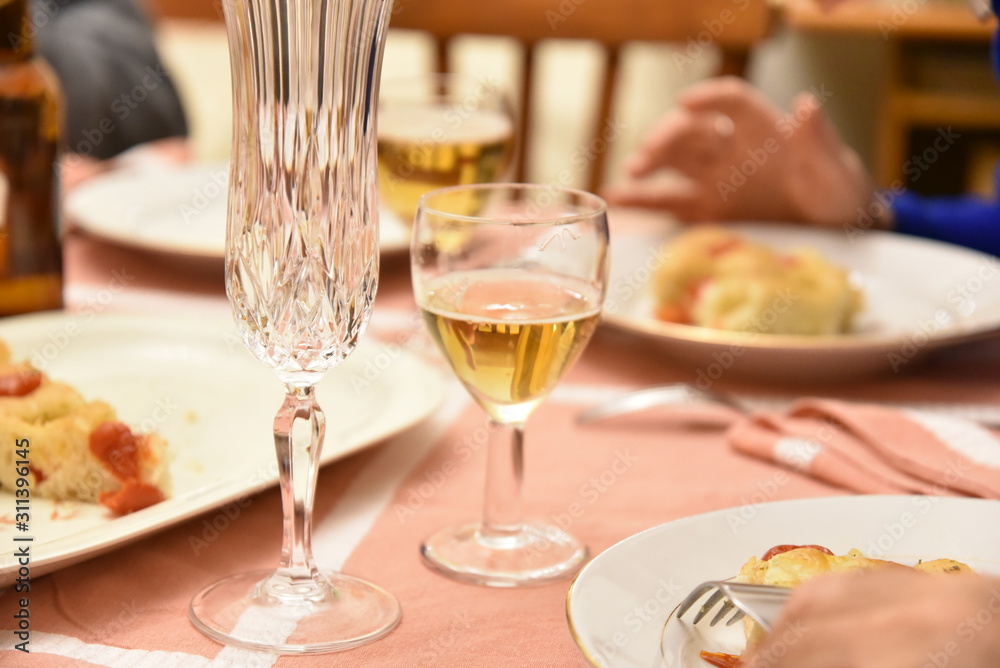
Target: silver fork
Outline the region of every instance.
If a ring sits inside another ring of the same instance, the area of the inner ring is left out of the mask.
[[[730,612],[735,610],[726,622],[727,627],[747,615],[759,624],[766,631],[770,631],[775,620],[783,607],[792,590],[788,588],[772,586],[741,583],[730,581],[708,581],[696,587],[678,606],[676,613],[678,619],[708,594],[712,593],[702,604],[691,623],[697,624],[718,605],[722,603],[708,626],[714,626],[723,620]]]
[[[749,406],[732,396],[711,390],[703,390],[686,383],[675,383],[646,388],[626,393],[606,402],[591,407],[578,414],[577,423],[583,424],[665,405],[680,405],[715,404],[727,407],[738,413],[746,414],[751,410]]]

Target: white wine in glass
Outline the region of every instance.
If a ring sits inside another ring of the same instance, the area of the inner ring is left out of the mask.
[[[430,333],[459,380],[495,423],[488,451],[484,514],[482,521],[443,529],[424,541],[421,551],[427,565],[455,579],[493,586],[520,586],[554,581],[572,575],[587,557],[586,546],[556,526],[523,520],[521,494],[525,424],[532,412],[548,395],[584,349],[598,324],[606,287],[608,230],[604,203],[599,197],[581,191],[519,184],[496,184],[452,187],[427,193],[420,201],[410,250],[416,301]]]
[[[435,74],[386,80],[382,85],[379,104],[378,153],[380,196],[391,211],[408,227],[412,223],[420,197],[428,191],[448,186],[492,182],[503,179],[511,163],[515,145],[515,123],[509,96],[496,82],[453,74]]]
[[[585,282],[561,275],[520,270],[484,269],[447,275],[429,283],[421,310],[430,333],[459,379],[494,419],[503,422],[522,422],[553,388],[587,343],[599,320],[599,292]],[[461,292],[451,289],[456,285],[463,285]]]

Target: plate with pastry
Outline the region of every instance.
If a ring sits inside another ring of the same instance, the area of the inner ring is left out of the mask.
[[[590,665],[629,668],[702,668],[739,666],[738,659],[759,636],[760,630],[745,621],[737,624],[709,626],[708,619],[693,625],[691,612],[678,620],[673,612],[690,591],[703,582],[728,579],[790,587],[824,572],[886,568],[916,568],[950,575],[976,573],[1000,576],[1000,538],[981,529],[1000,520],[1000,504],[990,500],[950,497],[866,495],[779,501],[742,506],[680,519],[636,534],[603,551],[581,570],[568,591],[566,607],[569,630]]]
[[[665,223],[657,230],[617,236],[612,245],[608,298],[605,304],[604,323],[653,342],[662,353],[695,372],[699,384],[710,384],[723,377],[767,382],[842,381],[908,369],[940,347],[980,338],[1000,329],[1000,281],[991,281],[1000,268],[995,257],[969,249],[915,237],[872,230],[849,234],[845,231],[776,224],[680,225]]]
[[[840,556],[819,545],[785,545],[773,546],[759,557],[752,554],[732,580],[736,582],[793,589],[809,579],[828,573],[860,573],[889,568],[913,570],[924,573],[948,576],[978,574],[968,564],[949,558],[919,559],[911,563],[869,557],[860,550],[852,549]],[[689,667],[744,668],[744,654],[763,640],[767,632],[758,622],[745,615],[738,619],[730,614],[713,626],[711,622],[721,610],[715,610],[698,622],[693,621],[694,614],[680,615],[677,610],[668,618],[662,633],[661,652],[665,666],[678,668]],[[791,644],[797,640],[794,629],[786,640]]]
[[[76,313],[57,312],[6,318],[0,324],[0,533],[0,589],[18,577],[18,547],[30,546],[32,578],[94,556],[208,510],[236,502],[277,483],[278,470],[269,433],[273,416],[283,397],[282,386],[272,371],[249,355],[230,318],[97,314],[93,310]],[[345,362],[317,385],[317,395],[329,418],[320,464],[327,464],[390,437],[429,416],[443,396],[443,383],[437,371],[411,354],[366,339]]]

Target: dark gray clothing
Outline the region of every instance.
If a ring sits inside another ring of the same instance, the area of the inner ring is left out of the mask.
[[[178,94],[157,53],[151,25],[138,0],[32,0],[29,19],[36,30],[36,51],[49,62],[59,78],[66,102],[65,141],[67,150],[101,159],[109,158],[135,145],[153,140],[187,134],[186,118]]]

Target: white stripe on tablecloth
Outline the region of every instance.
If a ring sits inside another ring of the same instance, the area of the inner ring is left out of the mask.
[[[919,410],[907,410],[905,415],[929,431],[946,446],[976,463],[996,469],[1000,467],[1000,441],[989,431],[970,421],[948,415],[941,415]]]
[[[472,399],[457,383],[449,383],[442,407],[434,416],[411,431],[404,437],[391,438],[378,454],[352,482],[335,508],[314,530],[313,547],[321,567],[339,570],[394,496],[396,489],[441,437]],[[127,649],[97,644],[87,644],[77,638],[32,630],[30,647],[32,651],[82,660],[109,668],[270,668],[280,656],[225,646],[214,659],[184,653]],[[0,651],[13,651],[16,643],[13,630],[3,630]],[[253,619],[241,620],[252,625]]]
[[[448,383],[442,407],[432,417],[409,432],[403,437],[390,439],[374,459],[352,481],[332,512],[314,527],[312,544],[318,567],[323,569],[340,570],[352,552],[368,533],[374,523],[392,499],[397,488],[440,438],[471,400],[466,392],[456,383]],[[209,666],[213,668],[245,667],[270,668],[278,657],[226,646]],[[252,620],[241,618],[239,623],[252,626]],[[284,638],[271,638],[277,643]]]
[[[289,614],[285,619],[290,623],[276,628],[270,615],[264,616],[261,609],[254,607],[246,610],[239,619],[234,630],[245,636],[250,635],[256,640],[263,642],[284,643],[303,615]],[[280,655],[229,646],[225,646],[208,665],[212,668],[271,668]],[[297,611],[285,611],[292,614]]]
[[[788,466],[798,471],[809,471],[813,461],[820,455],[824,448],[820,442],[803,438],[788,437],[779,439],[775,444],[773,452],[775,460]]]
[[[152,651],[120,648],[96,644],[89,644],[75,638],[59,634],[42,632],[32,630],[28,647],[32,653],[43,653],[81,660],[109,668],[206,668],[210,665],[210,660],[201,656],[177,652]],[[12,630],[0,631],[3,639],[0,643],[0,651],[13,651],[17,641]]]
[[[313,548],[319,567],[338,571],[392,499],[397,488],[453,423],[471,401],[467,392],[456,382],[448,382],[442,405],[431,418],[416,427],[403,438],[390,439],[375,458],[352,482],[334,512],[329,514],[321,523],[314,527]]]

